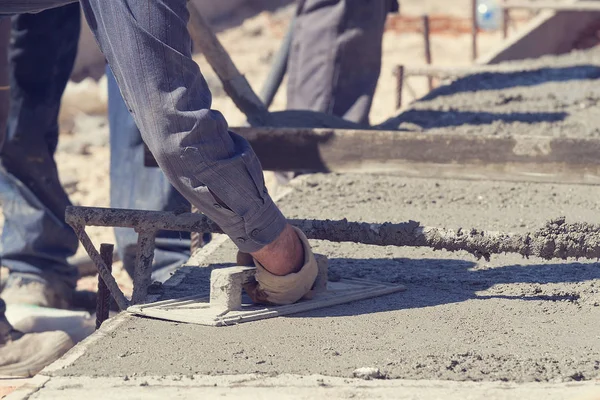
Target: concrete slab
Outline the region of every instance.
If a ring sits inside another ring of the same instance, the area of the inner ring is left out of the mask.
[[[342,276],[358,277],[406,284],[407,292],[289,317],[218,328],[158,321],[121,314],[42,373],[50,379],[22,398],[44,399],[111,396],[119,398],[194,397],[210,398],[223,395],[240,398],[301,398],[330,397],[334,398],[479,399],[537,398],[558,399],[579,399],[598,391],[600,340],[596,327],[600,325],[600,264],[587,262],[545,262],[509,255],[478,263],[466,255],[415,249],[364,246],[313,241],[316,251],[329,256],[332,271]],[[379,222],[417,219],[426,225],[474,226],[523,232],[553,216],[564,214],[568,219],[600,222],[598,190],[588,186],[413,179],[362,175],[316,175],[302,177],[294,183],[292,192],[280,202],[288,217],[329,218]],[[176,274],[166,287],[165,297],[180,297],[209,288],[205,268],[196,268],[196,275],[184,280]],[[234,246],[221,236],[216,244],[191,261],[204,266],[234,264]],[[378,367],[391,380],[359,382],[351,378],[353,369],[360,367]]]
[[[231,398],[242,399],[362,399],[432,400],[436,399],[453,400],[481,399],[494,400],[534,399],[557,400],[599,400],[600,383],[596,382],[569,384],[532,383],[517,385],[509,383],[487,383],[431,381],[411,381],[385,380],[369,381],[313,375],[309,376],[283,375],[272,377],[253,374],[230,376],[174,377],[170,376],[152,377],[120,377],[100,378],[78,377],[54,377],[47,381],[42,389],[29,395],[28,399],[69,399],[84,398],[90,400],[103,400],[108,397],[124,400],[140,399],[149,400],[180,399],[184,398],[197,399]],[[20,392],[6,399],[8,400],[25,399]]]
[[[408,287],[404,293],[298,315],[222,328],[205,327],[139,318],[126,319],[114,332],[101,338],[72,364],[54,374],[64,376],[101,376],[191,374],[319,374],[349,378],[355,368],[370,366],[379,368],[393,379],[434,379],[486,381],[575,381],[596,379],[600,373],[600,338],[596,328],[600,323],[600,264],[585,262],[546,262],[509,255],[486,262],[477,262],[466,255],[415,249],[364,246],[313,241],[315,251],[329,256],[331,270],[343,276],[402,283]],[[329,218],[378,222],[416,219],[427,225],[474,226],[506,231],[519,231],[540,225],[548,218],[563,214],[570,220],[600,222],[597,190],[588,186],[498,183],[494,182],[435,181],[381,176],[349,175],[317,175],[303,177],[294,186],[294,191],[280,202],[288,217]],[[201,265],[231,265],[234,261],[234,246],[227,241],[201,261]],[[202,289],[208,282],[200,267],[197,276],[180,282],[176,291],[166,294],[181,297]]]

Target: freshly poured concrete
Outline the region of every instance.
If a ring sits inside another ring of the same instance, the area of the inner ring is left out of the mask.
[[[332,274],[406,284],[407,292],[288,317],[218,328],[181,324],[129,316],[118,317],[121,324],[111,323],[47,372],[52,378],[30,398],[44,399],[104,396],[109,391],[122,398],[191,396],[207,398],[211,396],[311,398],[343,398],[520,399],[595,399],[600,389],[600,264],[592,261],[524,259],[514,254],[495,256],[488,263],[463,253],[434,252],[429,249],[382,247],[312,241],[315,251],[329,255]],[[520,232],[534,231],[550,219],[565,215],[568,222],[581,221],[600,223],[600,192],[596,186],[504,183],[487,181],[428,180],[366,175],[318,175],[301,177],[280,205],[289,218],[343,219],[374,222],[416,220],[427,226],[463,227]],[[521,64],[538,71],[509,74],[486,74],[467,77],[432,93],[398,118],[388,122],[387,127],[424,131],[430,134],[452,131],[467,134],[589,136],[600,135],[600,50],[590,50]],[[198,268],[192,275],[172,277],[177,286],[166,291],[166,297],[181,297],[208,288],[208,271]],[[234,263],[235,247],[228,242],[197,262],[202,266]],[[350,379],[354,368],[376,367],[393,380],[361,381]]]
[[[66,376],[102,376],[220,374],[319,374],[348,378],[357,367],[379,367],[389,378],[494,381],[574,381],[599,379],[600,373],[600,264],[586,261],[574,262],[527,260],[515,255],[497,256],[489,262],[477,262],[468,254],[440,252],[423,249],[381,247],[314,241],[314,250],[329,256],[331,270],[341,275],[406,284],[406,292],[288,317],[218,328],[181,324],[142,318],[130,318],[109,335],[100,339],[69,367],[53,373]],[[294,191],[280,203],[287,217],[341,219],[375,222],[417,220],[425,225],[455,228],[464,226],[507,231],[528,231],[540,226],[549,218],[565,215],[568,221],[600,222],[598,188],[590,186],[425,180],[363,175],[317,175],[302,177],[294,186]],[[234,246],[228,242],[203,261],[203,265],[234,262]],[[202,286],[200,270],[170,295],[183,296]]]

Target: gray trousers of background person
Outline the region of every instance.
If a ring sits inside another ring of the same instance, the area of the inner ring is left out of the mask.
[[[392,11],[397,11],[397,0],[306,0],[299,3],[288,64],[287,109],[310,110],[332,114],[357,123],[369,124],[369,113],[380,72],[381,66],[383,32],[387,14]]]

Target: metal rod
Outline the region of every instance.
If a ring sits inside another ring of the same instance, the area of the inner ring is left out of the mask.
[[[477,43],[478,28],[477,15],[477,0],[471,0],[471,7],[472,27],[471,31],[472,39],[472,47],[471,51],[472,55],[472,60],[474,61],[478,58]]]
[[[201,248],[203,243],[202,242],[203,233],[197,232],[191,232],[191,233],[190,237],[191,241],[190,251],[192,255],[199,249]],[[193,205],[191,207],[191,213],[199,213],[199,211],[197,207]]]
[[[74,224],[70,223],[74,230],[82,245],[96,266],[100,275],[108,288],[120,309],[125,311],[130,305],[130,303],[122,292],[107,266],[91,241],[91,240],[85,231],[85,223],[81,224]]]
[[[219,78],[225,91],[236,105],[247,117],[249,122],[253,125],[270,125],[271,117],[267,109],[252,88],[246,79],[239,71],[226,51],[206,21],[197,10],[193,2],[188,2],[189,20],[188,24],[190,35],[194,43],[206,58],[207,61]]]
[[[429,16],[424,14],[422,18],[423,28],[424,43],[425,55],[425,60],[428,65],[431,65],[432,61],[430,41],[430,29]],[[430,92],[433,88],[433,80],[431,76],[427,78],[428,80],[428,88]]]
[[[504,9],[516,9],[533,10],[537,11],[540,10],[563,11],[579,12],[600,11],[600,3],[593,1],[580,1],[569,4],[553,2],[534,1],[524,1],[508,0],[501,3],[500,7]]]
[[[404,66],[399,64],[396,68],[395,72],[396,80],[396,109],[400,109],[402,106],[402,95],[404,83]]]
[[[504,7],[503,12],[502,25],[503,39],[507,39],[508,35],[508,31],[510,22],[510,10]],[[506,0],[503,0],[505,4],[506,4]]]
[[[148,288],[151,283],[152,263],[154,254],[156,230],[143,230],[136,226],[136,231],[138,232],[137,249],[135,268],[133,281],[134,283],[132,298],[132,304],[139,304],[143,303],[147,295]]]
[[[98,286],[96,312],[96,329],[99,329],[103,322],[107,320],[109,316],[110,304],[110,300],[111,298],[109,289],[100,275],[98,277]],[[114,246],[115,245],[102,243],[100,247],[100,256],[106,265],[108,270],[112,273],[112,265]]]
[[[452,67],[432,65],[428,66],[405,66],[404,77],[415,76],[428,76],[440,78],[446,78],[457,77],[481,73],[511,73],[532,71],[539,70],[539,67],[535,68],[531,67],[527,68],[509,66],[493,65],[479,65],[460,67]]]
[[[259,97],[267,109],[270,107],[287,71],[287,65],[293,37],[293,32],[295,27],[296,15],[294,14],[280,48],[279,49],[275,56],[270,70],[266,80],[260,92]]]
[[[334,242],[349,242],[383,246],[429,247],[451,251],[466,251],[476,256],[488,259],[491,254],[516,253],[526,256],[536,256],[546,259],[571,257],[596,259],[600,257],[600,226],[584,223],[567,224],[564,219],[553,220],[538,231],[520,234],[485,231],[474,229],[460,229],[456,230],[434,227],[425,227],[414,221],[382,224],[324,220],[305,220],[291,219],[289,223],[301,229],[309,239],[327,240]],[[96,208],[70,207],[67,211],[68,218],[79,215],[86,214],[89,225],[131,227],[152,224],[166,230],[209,231],[217,233],[222,232],[203,215],[183,214],[178,215],[156,211],[126,210],[116,210]]]

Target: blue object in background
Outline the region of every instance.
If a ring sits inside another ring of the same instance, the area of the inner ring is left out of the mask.
[[[477,21],[479,28],[487,31],[491,31],[499,29],[501,25],[502,21],[502,11],[499,5],[497,0],[477,0]]]

